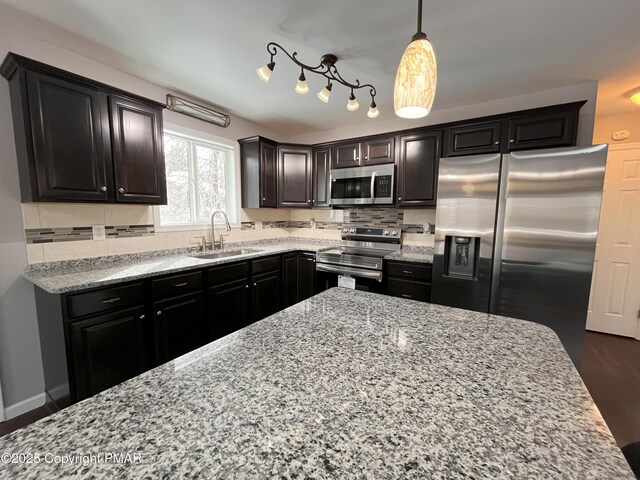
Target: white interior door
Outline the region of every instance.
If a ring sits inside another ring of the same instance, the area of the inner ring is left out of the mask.
[[[631,337],[640,338],[640,147],[640,143],[615,146],[610,146],[607,163],[592,282],[586,329]]]

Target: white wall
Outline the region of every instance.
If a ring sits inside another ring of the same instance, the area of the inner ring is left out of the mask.
[[[593,137],[593,143],[608,143],[612,144],[635,143],[640,143],[640,106],[637,106],[637,112],[614,115],[596,115]],[[620,141],[616,141],[611,138],[612,133],[621,130],[628,130],[630,134],[629,138]]]
[[[506,98],[493,101],[433,112],[424,119],[416,120],[409,120],[398,118],[389,120],[371,121],[347,128],[343,128],[290,137],[289,141],[295,143],[311,144],[368,135],[449,122],[540,107],[583,100],[588,102],[580,109],[579,125],[577,143],[581,145],[590,145],[592,141],[596,102],[597,88],[597,82],[588,82],[571,86],[513,97]]]
[[[33,398],[41,398],[44,389],[33,287],[20,276],[27,264],[23,223],[18,185],[17,165],[11,115],[8,84],[4,79],[0,79],[0,183],[0,262],[0,380],[7,417],[22,413],[16,405],[38,406],[23,401]],[[0,61],[10,51],[86,76],[145,97],[164,102],[167,89],[114,69],[89,58],[84,57],[53,45],[20,30],[21,25],[5,12],[0,4]],[[233,115],[230,128],[225,129],[166,110],[164,121],[229,140],[260,134],[282,142],[287,136]],[[42,32],[35,31],[34,36]]]

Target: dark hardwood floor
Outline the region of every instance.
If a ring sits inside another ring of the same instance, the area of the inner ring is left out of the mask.
[[[585,338],[585,344],[580,372],[584,382],[610,429],[618,445],[622,447],[630,443],[640,441],[640,341],[629,338],[587,331]]]
[[[585,345],[581,369],[582,378],[609,427],[618,445],[622,447],[630,443],[640,441],[640,342],[632,339],[587,331],[585,338]],[[51,414],[46,405],[11,420],[0,423],[0,437]]]

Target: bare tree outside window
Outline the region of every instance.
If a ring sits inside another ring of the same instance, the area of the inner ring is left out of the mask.
[[[219,145],[172,134],[165,134],[164,139],[168,204],[159,208],[160,222],[162,226],[196,225],[208,223],[211,215],[215,210],[227,210],[230,193],[228,184],[230,179],[228,170],[233,156],[233,150]]]

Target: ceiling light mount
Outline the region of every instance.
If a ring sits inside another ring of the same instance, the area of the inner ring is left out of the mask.
[[[279,51],[281,51],[298,66],[302,69],[295,91],[300,94],[304,94],[308,92],[308,87],[306,81],[305,72],[311,72],[322,76],[327,79],[327,84],[317,95],[319,99],[325,103],[328,103],[331,92],[332,82],[341,84],[350,89],[349,101],[347,109],[354,112],[359,106],[354,94],[354,90],[364,89],[368,88],[371,99],[371,104],[375,106],[376,88],[370,84],[361,84],[357,78],[354,83],[347,81],[341,76],[336,67],[338,57],[333,54],[326,54],[321,57],[320,62],[317,66],[308,65],[303,63],[297,59],[297,52],[290,53],[280,45],[274,42],[267,43],[267,50],[270,55],[270,62],[256,70],[259,77],[263,82],[268,83],[275,66],[274,58]],[[379,114],[376,107],[376,116]],[[368,115],[371,119],[375,117]]]

